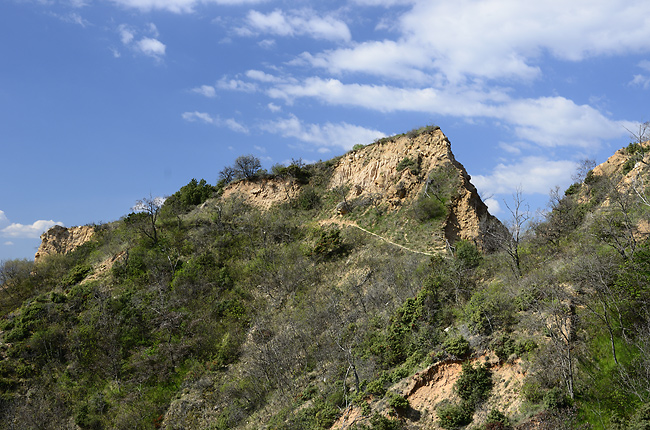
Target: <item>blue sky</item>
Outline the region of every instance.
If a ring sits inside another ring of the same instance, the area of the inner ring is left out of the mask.
[[[650,118],[650,3],[645,0],[547,0],[539,3],[516,0],[453,1],[415,0],[286,1],[262,0],[2,0],[0,8],[0,259],[33,258],[41,232],[55,224],[70,226],[117,220],[142,197],[170,195],[195,177],[215,184],[220,169],[242,154],[260,156],[266,168],[298,157],[309,162],[341,155],[351,147],[428,124],[438,124],[450,139],[456,158],[464,164],[494,214],[507,219],[505,203],[519,187],[533,210],[544,207],[550,188],[569,186],[577,162],[589,157],[601,162],[630,141],[629,132]]]

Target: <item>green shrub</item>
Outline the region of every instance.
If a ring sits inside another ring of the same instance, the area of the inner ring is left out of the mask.
[[[344,255],[348,250],[341,237],[340,230],[336,229],[326,231],[322,231],[320,237],[311,253],[312,256],[330,259]]]
[[[553,410],[562,409],[567,407],[571,405],[571,402],[569,398],[561,388],[557,387],[553,387],[545,392],[543,396],[543,404],[546,410]]]
[[[539,404],[543,399],[544,393],[540,382],[535,379],[527,378],[522,385],[521,392],[524,398],[528,401],[534,404]]]
[[[438,424],[443,428],[449,430],[456,430],[471,423],[474,410],[471,406],[464,402],[460,404],[451,404],[449,403],[438,406],[436,411],[438,418]]]
[[[402,396],[392,392],[389,392],[387,395],[388,399],[387,399],[389,406],[396,410],[404,410],[409,407],[409,403],[408,399],[407,399]]]
[[[355,144],[352,148],[353,151],[356,151],[361,149],[364,148],[365,145],[361,144]]]
[[[420,222],[424,222],[441,218],[447,215],[447,211],[446,206],[439,200],[429,197],[423,195],[417,198],[413,203],[411,207],[411,216],[416,220]]]
[[[531,352],[537,348],[537,344],[531,340],[520,341],[516,342],[507,335],[503,335],[492,343],[492,347],[495,353],[500,360],[505,361],[512,355],[521,356],[524,354]]]
[[[305,186],[302,190],[296,200],[296,204],[298,208],[305,210],[310,210],[316,208],[320,206],[321,200],[320,196],[314,188],[310,186]]]
[[[448,338],[443,345],[443,349],[448,353],[459,358],[465,357],[469,354],[470,350],[470,345],[468,341],[462,336],[452,338]]]
[[[365,390],[366,393],[378,396],[382,396],[386,393],[386,389],[384,386],[384,378],[380,377],[379,379],[376,379],[369,382],[368,383]]]
[[[69,286],[74,285],[78,283],[88,276],[92,270],[90,266],[86,264],[79,264],[71,269],[66,276],[62,280],[62,286]]]
[[[372,430],[401,430],[403,427],[402,423],[398,420],[390,419],[382,415],[376,413],[370,418],[370,422],[372,426]]]
[[[576,182],[569,186],[564,192],[565,196],[570,196],[575,194],[578,193],[581,187],[581,184]]]
[[[408,157],[405,157],[399,161],[396,167],[396,171],[400,172],[408,168],[413,175],[419,175],[420,171],[420,160],[416,159],[414,160]]]
[[[483,365],[479,364],[475,367],[469,362],[465,362],[462,367],[462,373],[455,384],[456,391],[460,398],[472,405],[477,405],[486,400],[489,396],[493,386],[492,375],[491,371]]]
[[[501,428],[506,428],[510,426],[510,421],[503,413],[496,409],[493,409],[488,413],[486,421],[486,425],[494,423],[498,423],[502,424]]]
[[[482,260],[482,256],[475,244],[467,240],[461,240],[455,244],[456,251],[455,254],[456,257],[463,267],[468,268],[474,268],[478,267]]]

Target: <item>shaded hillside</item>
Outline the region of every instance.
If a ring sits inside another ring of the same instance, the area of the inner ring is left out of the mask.
[[[253,171],[247,179],[212,185],[194,180],[163,202],[149,198],[138,202],[138,210],[112,223],[93,226],[87,241],[69,241],[65,231],[51,231],[43,237],[52,250],[36,262],[10,261],[1,264],[0,317],[0,428],[143,429],[456,429],[642,428],[650,402],[649,352],[650,345],[650,254],[645,236],[649,210],[645,192],[646,146],[631,146],[562,193],[553,194],[551,211],[536,222],[509,222],[510,231],[490,217],[461,165],[454,160],[447,139],[437,128],[429,127],[359,148],[337,159],[309,165],[274,166],[272,172]]]

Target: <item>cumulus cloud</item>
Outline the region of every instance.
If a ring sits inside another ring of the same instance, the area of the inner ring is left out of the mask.
[[[585,148],[598,146],[603,140],[619,137],[625,134],[624,123],[608,118],[596,109],[588,105],[579,105],[561,96],[520,99],[512,98],[507,91],[499,88],[485,89],[475,86],[462,86],[454,85],[437,88],[400,87],[396,86],[360,84],[345,84],[339,80],[311,77],[297,83],[289,82],[275,84],[266,90],[270,97],[284,100],[289,103],[298,98],[315,98],[322,102],[333,105],[360,107],[383,112],[411,111],[470,118],[486,118],[501,122],[511,129],[517,137],[544,147],[573,146]]]
[[[5,211],[0,210],[0,227],[9,223],[9,221],[4,212]]]
[[[267,122],[260,127],[265,131],[283,136],[297,139],[302,142],[316,145],[318,150],[327,149],[333,147],[341,148],[345,150],[349,150],[356,144],[367,144],[378,138],[385,137],[383,133],[379,131],[362,127],[344,122],[340,123],[332,123],[328,122],[323,125],[317,124],[305,124],[293,114],[286,118]]]
[[[13,223],[5,227],[0,230],[0,236],[16,238],[39,238],[41,234],[53,226],[56,225],[64,226],[64,224],[60,222],[56,222],[52,220],[39,220],[30,225],[25,225],[17,223]]]
[[[246,82],[242,80],[238,79],[228,79],[224,77],[217,82],[217,88],[227,90],[247,92],[253,92],[257,91],[258,87],[254,83]]]
[[[118,32],[120,36],[121,42],[125,45],[126,45],[130,44],[133,40],[135,36],[135,32],[133,29],[128,26],[124,24],[118,26]]]
[[[163,43],[156,39],[152,38],[145,37],[137,42],[136,45],[137,49],[144,54],[155,58],[159,58],[165,55],[166,47]]]
[[[295,10],[287,12],[277,9],[267,14],[254,10],[250,11],[247,16],[246,22],[248,26],[240,30],[240,35],[269,34],[277,36],[301,36],[306,35],[316,39],[321,39],[333,41],[349,41],[351,38],[351,33],[346,23],[330,15],[320,16],[316,11],[310,10]]]
[[[209,113],[193,111],[195,112],[185,112],[181,115],[183,119],[189,122],[200,122],[213,125],[220,127],[225,127],[233,131],[240,133],[247,133],[249,132],[248,128],[232,118],[223,119],[218,116],[211,116]]]
[[[549,190],[559,184],[568,184],[577,167],[577,162],[566,160],[551,160],[544,157],[534,156],[529,156],[513,162],[498,164],[490,175],[472,175],[472,181],[482,194],[487,195],[513,193],[520,187],[524,193],[548,194]]]
[[[120,37],[122,44],[130,48],[134,51],[159,60],[166,54],[166,45],[156,38],[160,37],[156,25],[150,22],[143,31],[150,36],[142,36],[136,42],[136,36],[139,31],[132,27],[124,24],[118,26],[117,31]],[[119,52],[114,51],[114,55],[117,59],[120,57]]]
[[[442,74],[450,81],[457,82],[472,78],[532,80],[541,76],[539,61],[546,54],[562,60],[577,61],[594,56],[646,52],[649,48],[646,42],[650,37],[650,27],[645,24],[645,18],[650,12],[650,4],[644,1],[604,0],[595,1],[579,0],[569,3],[559,0],[551,0],[544,2],[522,2],[518,0],[471,0],[460,2],[433,2],[426,0],[413,1],[413,6],[397,18],[395,27],[399,33],[397,40],[375,41],[326,52],[317,56],[321,66],[333,70],[358,71],[381,76],[394,76],[395,68],[376,68],[372,64],[384,61],[382,50],[390,57],[389,63],[397,64],[405,74]],[[377,0],[361,2],[366,4],[393,5],[397,2]],[[368,60],[369,64],[365,68],[363,63]],[[421,53],[420,59],[414,53]]]

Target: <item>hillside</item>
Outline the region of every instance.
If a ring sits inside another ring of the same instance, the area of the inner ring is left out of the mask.
[[[527,212],[514,212],[507,229],[487,211],[463,166],[454,159],[449,141],[437,127],[426,127],[360,147],[335,159],[308,165],[298,161],[265,172],[256,168],[241,175],[222,174],[217,186],[194,180],[164,201],[146,198],[136,204],[136,211],[112,223],[68,229],[56,228],[44,234],[36,262],[11,260],[0,265],[0,428],[137,429],[469,429],[646,428],[650,406],[650,307],[650,251],[647,244],[650,189],[646,191],[650,154],[649,143],[632,143],[563,192],[555,191],[544,219],[532,220]]]

